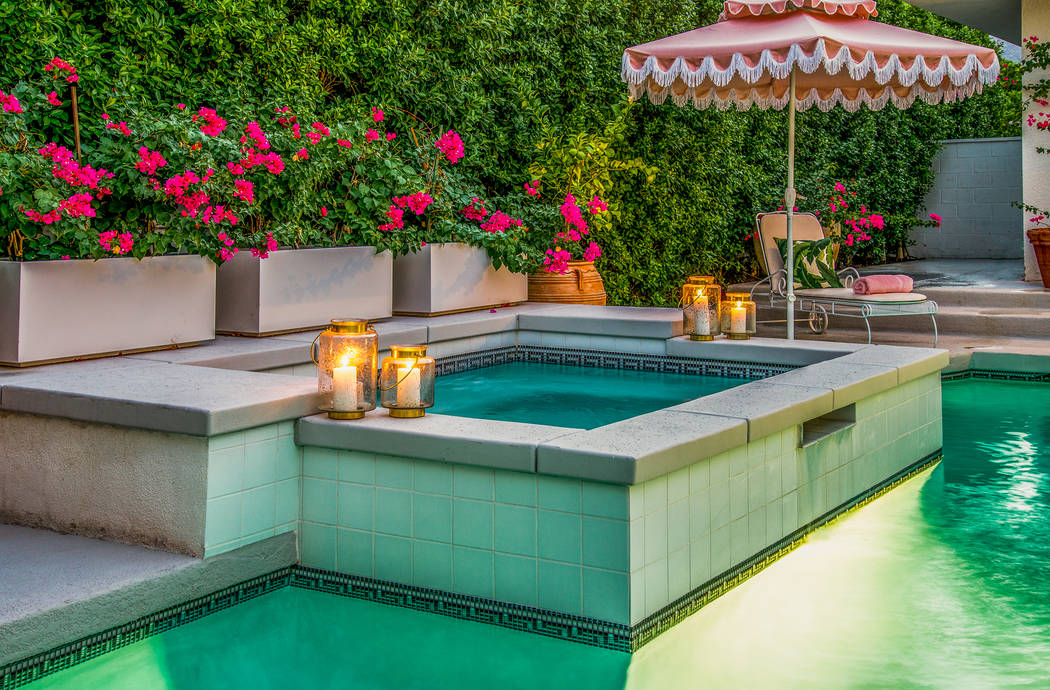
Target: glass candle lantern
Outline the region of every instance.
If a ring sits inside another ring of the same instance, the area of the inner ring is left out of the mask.
[[[320,409],[328,412],[328,416],[335,419],[358,419],[376,407],[376,377],[378,340],[376,332],[370,328],[367,320],[331,320],[331,326],[318,335],[315,340],[317,347],[318,389],[321,398]]]
[[[721,303],[721,329],[729,339],[748,339],[756,330],[756,306],[748,293],[727,293]]]
[[[424,416],[425,409],[434,405],[435,359],[426,356],[426,345],[392,345],[391,355],[383,360],[380,377],[381,405],[389,410],[390,416],[403,418]]]
[[[692,282],[698,276],[693,276],[683,287],[682,294],[683,316],[683,332],[693,340],[704,341],[712,340],[714,336],[720,333],[720,313],[721,289],[719,285],[713,283],[704,283]]]
[[[690,275],[685,284],[706,285],[710,285],[715,284],[715,277],[708,275]]]

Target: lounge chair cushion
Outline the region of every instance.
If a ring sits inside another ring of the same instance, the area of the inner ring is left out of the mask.
[[[857,302],[882,303],[909,303],[927,301],[925,295],[913,292],[907,293],[887,293],[871,295],[858,295],[852,292],[852,288],[823,288],[821,289],[802,289],[794,291],[797,296],[816,299]]]

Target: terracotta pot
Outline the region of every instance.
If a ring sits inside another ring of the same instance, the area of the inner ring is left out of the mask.
[[[541,271],[531,274],[528,279],[528,301],[539,302],[569,303],[601,305],[606,305],[606,295],[602,279],[593,262],[583,261],[569,262],[568,272],[560,274]]]
[[[1050,288],[1050,228],[1034,228],[1027,231],[1027,235],[1033,247],[1039,267],[1044,287]]]

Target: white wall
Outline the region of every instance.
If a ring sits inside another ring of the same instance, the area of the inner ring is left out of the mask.
[[[1036,104],[1022,115],[1022,160],[1024,195],[1024,202],[1042,208],[1050,209],[1050,155],[1038,153],[1035,149],[1039,146],[1050,147],[1050,133],[1036,130],[1025,125],[1029,113],[1034,114],[1047,108]],[[1050,40],[1050,3],[1045,0],[1022,0],[1022,37],[1037,36],[1042,40]],[[1022,237],[1025,255],[1025,280],[1040,281],[1039,271],[1032,248],[1026,237]],[[1050,75],[1046,70],[1027,75],[1026,80],[1036,80]],[[1026,213],[1022,222],[1024,231],[1034,226],[1026,220],[1032,215]],[[1050,221],[1042,224],[1050,226]]]

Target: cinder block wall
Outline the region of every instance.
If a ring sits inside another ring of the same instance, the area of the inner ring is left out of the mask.
[[[928,259],[1010,259],[1024,257],[1023,238],[1018,231],[1022,221],[1021,210],[1012,204],[1022,199],[1021,137],[989,139],[950,140],[942,142],[942,148],[934,162],[936,180],[925,200],[926,213],[938,213],[943,219],[941,228],[915,228],[910,235],[916,243],[908,249],[912,257]]]

